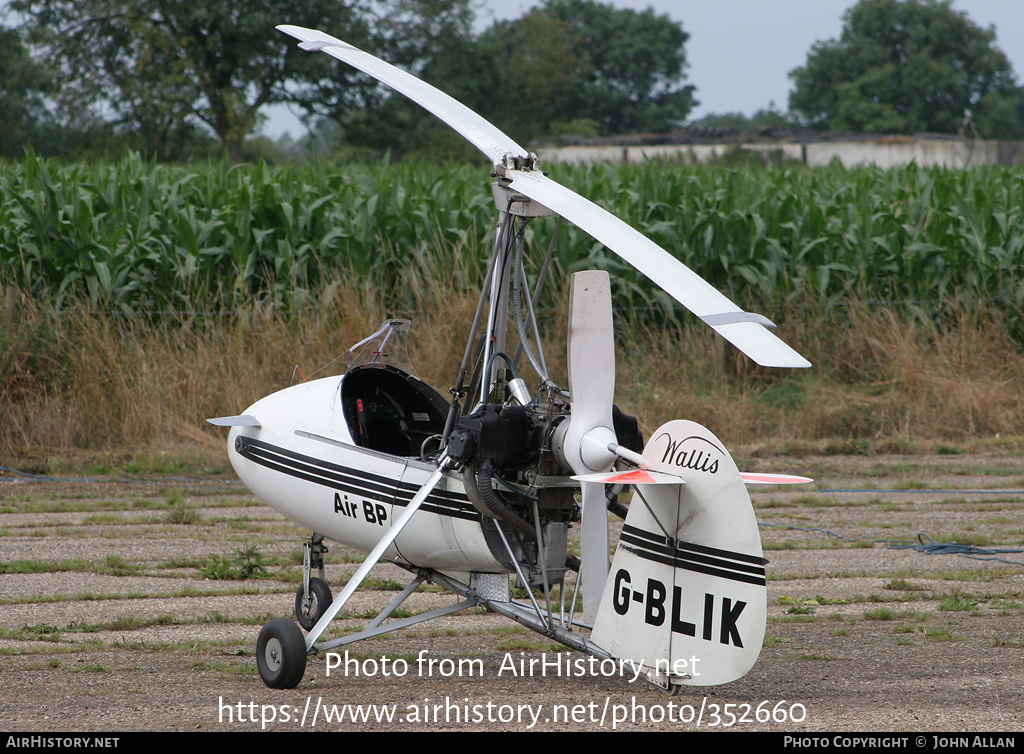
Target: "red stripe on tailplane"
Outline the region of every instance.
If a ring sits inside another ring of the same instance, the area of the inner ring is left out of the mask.
[[[677,475],[645,469],[637,469],[629,471],[611,472],[572,476],[574,480],[585,482],[598,482],[608,484],[629,484],[633,485],[652,484],[686,484],[685,480]]]
[[[743,472],[741,476],[744,482],[750,484],[794,484],[811,483],[814,479],[798,476],[781,474],[757,473]]]

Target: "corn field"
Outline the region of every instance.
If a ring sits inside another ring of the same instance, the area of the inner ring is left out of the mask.
[[[418,328],[413,357],[425,378],[443,390],[461,356],[496,223],[486,166],[448,167],[420,164],[156,165],[134,157],[115,163],[65,165],[29,157],[0,169],[0,460],[75,449],[204,447],[222,462],[222,439],[205,429],[204,418],[241,411],[250,400],[294,382],[299,369],[321,376],[342,367],[337,356],[388,316],[412,316]],[[596,267],[612,271],[619,317],[618,398],[651,430],[666,417],[681,416],[715,428],[732,442],[762,438],[863,438],[902,449],[910,437],[1016,436],[1024,424],[1024,331],[1023,170],[990,168],[961,171],[908,167],[891,170],[752,166],[738,169],[654,162],[637,166],[553,167],[552,176],[633,224],[736,301],[781,323],[780,335],[815,365],[792,374],[757,369],[703,327],[694,327],[657,288],[584,233],[565,223],[555,249],[561,273]],[[547,351],[555,363],[564,352],[564,277],[557,275],[551,298],[542,305]],[[556,224],[538,218],[526,228],[535,259],[543,254]]]
[[[299,164],[277,167],[212,163],[177,167],[151,164],[134,155],[118,163],[65,165],[28,156],[18,163],[0,165],[0,282],[60,307],[70,297],[107,310],[131,312],[244,309],[256,301],[288,309],[312,296],[335,275],[355,276],[367,286],[390,292],[397,305],[422,274],[448,280],[455,289],[475,289],[493,235],[494,213],[485,166]],[[952,170],[908,166],[898,169],[688,167],[666,161],[636,166],[553,167],[551,176],[633,224],[736,301],[766,310],[788,304],[831,311],[855,300],[898,306],[931,318],[963,303],[1016,313],[1024,306],[1024,171],[1011,168]],[[584,233],[570,226],[562,230],[556,256],[563,271],[599,267],[613,272],[618,306],[674,313],[674,307],[657,288]],[[553,225],[534,221],[527,236],[544,250]]]

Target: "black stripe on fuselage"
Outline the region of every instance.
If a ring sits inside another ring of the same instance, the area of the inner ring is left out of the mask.
[[[241,456],[268,469],[332,489],[389,504],[406,507],[420,487],[361,470],[343,466],[302,454],[249,437],[240,436],[236,447]],[[480,514],[471,504],[465,494],[435,489],[424,502],[420,509],[440,515],[469,520],[480,520]]]
[[[669,542],[665,536],[649,532],[630,525],[624,525],[619,544],[640,558],[669,565],[675,568],[701,573],[740,582],[766,586],[765,558],[681,541]]]

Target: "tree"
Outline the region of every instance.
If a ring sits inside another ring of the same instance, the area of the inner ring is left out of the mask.
[[[281,21],[314,28],[329,22],[330,30],[355,45],[379,52],[379,43],[393,43],[404,63],[416,59],[418,49],[428,46],[432,29],[463,9],[468,0],[444,3],[439,0],[260,0],[192,0],[16,0],[10,6],[24,17],[29,39],[57,64],[63,85],[57,97],[66,112],[79,112],[84,108],[109,114],[122,129],[143,134],[156,152],[175,133],[201,122],[210,128],[233,160],[239,159],[244,138],[257,126],[260,109],[275,102],[292,102],[310,110],[345,100],[362,101],[374,87],[352,70],[332,64],[329,57],[302,52],[293,41],[273,29]]]
[[[26,144],[32,141],[38,141],[49,122],[44,102],[44,96],[52,87],[51,79],[45,70],[33,61],[15,30],[0,28],[0,156],[8,158],[20,158]]]
[[[494,60],[488,72],[501,80],[490,96],[491,109],[487,114],[498,124],[523,140],[563,130],[566,123],[591,121],[603,135],[642,131],[662,132],[683,121],[694,105],[694,87],[684,83],[686,62],[684,45],[689,37],[680,24],[649,9],[642,12],[618,8],[589,0],[548,0],[519,19],[495,24],[482,35],[478,43]],[[494,109],[495,103],[506,106],[501,113]]]
[[[688,128],[695,129],[721,129],[738,133],[752,129],[781,129],[790,128],[794,126],[785,113],[778,111],[772,101],[767,108],[762,108],[750,116],[739,112],[717,113],[710,113],[688,123]]]
[[[1007,58],[994,44],[995,30],[979,28],[966,15],[951,8],[951,0],[862,0],[844,14],[844,26],[839,40],[814,43],[805,65],[789,73],[794,85],[789,102],[791,111],[813,128],[881,133],[956,133],[968,110],[980,135],[986,138],[1018,138],[1022,130],[1014,112],[1023,98]]]
[[[413,0],[403,13],[392,13],[377,23],[379,47],[385,49],[388,60],[438,87],[473,110],[483,111],[479,104],[494,96],[493,62],[482,51],[472,34],[473,15],[467,3],[453,3],[448,0]],[[330,134],[326,141],[335,146],[369,148],[373,154],[389,150],[404,156],[417,153],[439,157],[471,156],[475,150],[437,118],[427,116],[419,105],[383,86],[362,91],[359,101],[349,98],[329,104],[322,97],[320,111],[329,114],[331,125],[318,124],[318,140],[323,143],[325,134]],[[337,69],[346,67],[335,62]]]

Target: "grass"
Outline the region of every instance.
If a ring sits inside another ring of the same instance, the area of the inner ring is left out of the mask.
[[[447,272],[423,270],[413,307],[399,310],[388,305],[394,291],[368,289],[356,279],[333,279],[307,291],[307,302],[289,310],[273,306],[199,320],[183,315],[177,320],[155,322],[69,301],[58,311],[45,301],[24,297],[15,329],[0,333],[0,384],[10,385],[0,400],[5,421],[0,428],[0,458],[46,474],[67,463],[59,458],[114,447],[140,447],[128,458],[90,465],[98,472],[136,474],[225,471],[223,433],[204,425],[207,417],[235,410],[241,395],[248,401],[288,385],[297,362],[307,374],[332,360],[391,313],[415,314],[411,355],[425,379],[443,392],[453,379],[476,298],[471,287],[452,291]],[[817,363],[815,371],[777,375],[753,369],[745,359],[728,349],[723,362],[711,334],[679,323],[619,322],[620,352],[617,401],[651,433],[665,416],[686,416],[719,431],[730,445],[766,438],[796,458],[810,444],[820,453],[836,435],[859,449],[836,458],[857,459],[876,436],[901,432],[928,439],[956,431],[966,437],[1016,433],[1024,423],[1024,401],[1010,386],[1024,382],[1024,356],[1000,323],[967,316],[950,327],[928,327],[899,312],[864,309],[842,327],[826,320],[796,319],[798,309],[790,312],[782,336]],[[894,484],[906,490],[927,486],[926,469],[878,464],[867,472],[877,481],[896,476]],[[545,345],[553,375],[561,375],[564,326],[555,294]],[[839,506],[834,496],[808,494],[798,506]],[[797,401],[764,401],[761,397],[783,387]],[[170,520],[182,521],[188,507],[178,501]],[[1021,475],[1009,468],[1007,481],[1016,482]],[[683,350],[690,355],[681,364],[676,356]],[[48,448],[42,457],[32,448]]]
[[[895,611],[887,607],[882,607],[869,610],[864,612],[864,618],[867,620],[872,620],[887,621],[896,619]]]
[[[9,562],[0,562],[0,574],[5,573],[11,574],[16,573],[25,574],[42,573],[77,572],[90,572],[118,576],[137,576],[145,573],[143,568],[125,561],[123,557],[116,555],[109,555],[104,558],[102,565],[80,558],[71,560],[53,561],[25,560]]]
[[[815,608],[808,605],[795,605],[788,608],[786,613],[793,615],[809,615],[815,613]]]
[[[170,523],[188,525],[199,523],[201,517],[198,511],[188,506],[185,498],[184,491],[180,489],[170,489],[165,492],[165,500],[167,508],[166,520]]]
[[[230,559],[218,554],[210,555],[205,565],[198,568],[198,573],[202,578],[212,580],[242,580],[267,577],[268,573],[261,554],[255,545],[251,544],[243,549],[236,549],[234,558]]]
[[[294,595],[294,588],[279,585],[255,584],[240,585],[213,589],[207,588],[201,589],[190,584],[171,591],[158,590],[146,592],[103,593],[89,591],[48,595],[35,595],[16,598],[0,598],[0,604],[41,604],[86,601],[111,601],[165,598],[184,598],[249,595],[272,593]]]
[[[885,589],[908,591],[919,591],[924,589],[924,587],[914,584],[906,579],[902,578],[893,578],[884,584]]]
[[[150,499],[136,498],[130,500],[120,499],[105,499],[88,490],[89,485],[87,482],[81,491],[70,492],[59,500],[53,500],[52,494],[39,495],[30,493],[10,494],[0,500],[0,514],[19,513],[62,513],[85,512],[98,515],[97,511],[103,511],[123,513],[140,510],[167,511],[166,492],[155,490]],[[264,503],[255,500],[247,494],[234,497],[221,497],[217,499],[203,499],[203,507],[212,508],[266,507]],[[206,495],[224,495],[221,490],[209,493],[200,489],[192,489],[191,494],[196,497]],[[72,474],[79,473],[74,469],[69,469]]]
[[[207,671],[223,674],[229,677],[240,675],[257,675],[258,671],[253,663],[239,663],[223,662],[197,661],[192,664],[192,668],[196,670]]]
[[[1017,599],[994,598],[990,600],[989,607],[999,611],[1002,615],[1007,616],[1017,614],[1024,611],[1024,603]]]
[[[1024,639],[1015,637],[1013,638],[995,637],[989,640],[989,646],[998,647],[1024,648]]]
[[[978,603],[968,595],[959,590],[955,590],[950,594],[945,596],[940,603],[938,609],[942,611],[972,611],[977,608]]]
[[[789,614],[779,617],[769,617],[770,621],[784,624],[789,623],[816,623],[828,620],[827,616],[823,616],[812,614],[800,614],[790,615]]]
[[[142,567],[128,562],[121,556],[117,555],[108,555],[104,559],[102,568],[97,572],[118,576],[135,576],[142,575],[145,571]]]
[[[74,633],[97,633],[101,631],[133,631],[155,626],[162,626],[179,625],[193,622],[180,620],[169,614],[164,614],[153,618],[142,618],[135,616],[123,616],[101,623],[77,623],[67,631]]]
[[[954,641],[958,641],[962,638],[953,634],[950,630],[943,628],[927,627],[924,631],[925,638],[929,641],[937,642]]]
[[[27,641],[38,641],[59,642],[62,640],[63,632],[61,628],[47,624],[42,624],[35,626],[25,626],[18,630],[12,629],[0,628],[0,638]]]

